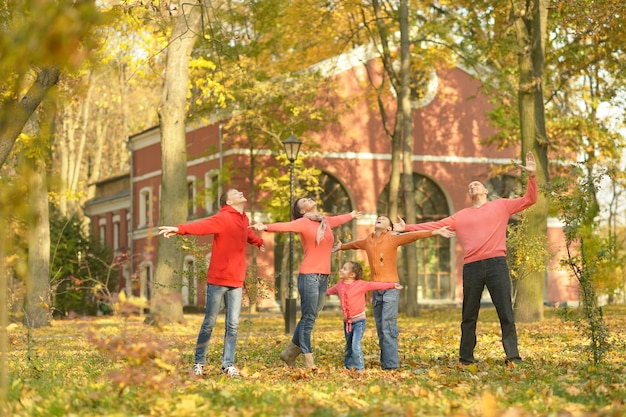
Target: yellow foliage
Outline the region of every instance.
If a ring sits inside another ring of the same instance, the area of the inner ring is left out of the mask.
[[[495,396],[488,391],[484,391],[482,395],[480,402],[479,408],[481,417],[495,417],[499,415],[498,410],[498,404]]]

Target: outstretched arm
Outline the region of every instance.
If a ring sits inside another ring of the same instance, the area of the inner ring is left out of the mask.
[[[257,221],[249,226],[249,228],[251,228],[257,231],[263,231],[267,230],[268,226],[261,222],[259,222]]]
[[[159,230],[159,235],[163,235],[165,238],[169,238],[177,234],[179,230],[178,227],[172,226],[161,226],[157,229]]]
[[[432,230],[432,235],[438,235],[445,238],[451,238],[456,236],[456,232],[454,231],[449,230],[449,226],[445,226],[441,228],[436,230]]]

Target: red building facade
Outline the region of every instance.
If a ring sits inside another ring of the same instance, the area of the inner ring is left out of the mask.
[[[417,222],[441,219],[469,205],[467,186],[473,179],[487,183],[493,195],[509,196],[518,185],[519,169],[512,169],[508,175],[491,176],[494,168],[508,165],[520,155],[520,147],[501,150],[483,144],[481,140],[495,133],[485,116],[490,107],[485,96],[481,94],[480,82],[462,69],[457,68],[432,76],[427,97],[415,105],[413,113],[413,173],[415,185]],[[314,141],[320,145],[319,152],[301,153],[306,165],[322,170],[321,182],[326,192],[319,204],[331,215],[360,209],[365,216],[338,232],[341,238],[361,238],[372,231],[377,214],[387,214],[385,203],[390,175],[391,145],[384,132],[377,109],[364,99],[356,102],[337,124],[330,125],[321,132],[301,139],[306,142]],[[93,232],[115,248],[115,237],[127,231],[125,245],[119,246],[118,252],[126,250],[129,260],[121,289],[149,297],[154,268],[158,236],[161,171],[160,130],[156,127],[130,137],[131,169],[130,175],[98,183],[101,194],[87,204],[87,213],[92,220]],[[187,173],[190,204],[188,221],[198,220],[219,210],[217,202],[223,187],[240,189],[249,197],[252,186],[257,196],[263,194],[257,187],[260,177],[251,184],[246,175],[250,161],[249,150],[224,140],[221,123],[216,123],[187,131]],[[462,299],[462,269],[463,249],[458,241],[436,238],[417,241],[419,286],[417,296],[420,303],[459,303]],[[319,64],[321,69],[337,79],[339,99],[352,100],[356,97],[365,97],[368,75],[362,59],[353,54]],[[559,267],[557,254],[546,272],[545,301],[551,303],[578,300],[577,285]],[[280,270],[280,251],[274,246],[274,234],[262,233],[268,251],[257,255],[258,274],[265,279],[270,291]],[[203,285],[187,282],[182,288],[184,304],[203,306]],[[559,223],[550,219],[548,237],[554,252],[562,251],[563,235]],[[127,193],[105,196],[104,189],[109,182],[128,183]],[[225,163],[236,168],[229,183],[221,185],[219,174]],[[256,157],[259,166],[276,165],[276,155],[268,151]],[[250,201],[251,216],[258,220],[272,222],[263,214],[263,208]],[[368,264],[363,253],[348,255]],[[116,232],[115,219],[128,222]],[[261,307],[274,303],[273,299],[268,302],[259,301]],[[193,259],[187,258],[186,265],[192,267]]]

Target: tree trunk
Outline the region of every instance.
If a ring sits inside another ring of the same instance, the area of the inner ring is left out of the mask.
[[[32,158],[24,158],[27,173],[28,183],[29,214],[28,235],[28,275],[26,281],[25,311],[24,322],[30,329],[50,325],[50,283],[50,230],[46,162],[41,158],[36,156]],[[41,135],[38,123],[35,122],[36,114],[34,114],[25,129],[25,133],[29,134],[34,137]]]
[[[56,68],[45,68],[38,74],[37,78],[26,94],[17,102],[10,105],[6,108],[2,108],[4,114],[0,118],[0,167],[2,167],[10,154],[13,145],[27,122],[51,88],[57,84],[60,74],[60,70]]]
[[[547,149],[542,85],[543,81],[543,69],[547,20],[547,0],[540,0],[534,3],[533,10],[526,13],[515,13],[515,26],[518,43],[520,79],[519,86],[519,106],[522,141],[522,160],[527,151],[533,151],[538,162],[537,173],[538,185],[545,184],[548,175],[547,166]],[[532,273],[518,283],[515,310],[516,320],[522,322],[535,322],[543,319],[544,284],[545,271]],[[529,233],[538,236],[547,236],[547,223],[548,207],[547,200],[543,194],[539,193],[538,201],[534,206],[528,209]]]
[[[408,16],[408,0],[400,0],[401,62],[400,76],[401,82],[398,113],[402,115],[403,151],[403,177],[402,182],[404,198],[405,217],[414,223],[416,217],[414,192],[412,151],[413,147],[412,110],[410,95],[410,50]],[[417,297],[418,291],[417,257],[416,244],[412,243],[406,246],[407,284],[405,313],[410,317],[417,317],[419,313],[419,306]]]
[[[7,329],[8,323],[8,306],[7,299],[8,289],[5,259],[5,239],[0,239],[0,294],[3,294],[4,300],[0,304],[0,404],[4,405],[8,397],[9,366],[7,362],[8,352],[9,354]],[[0,230],[7,230],[7,226],[5,220],[0,218]]]
[[[162,97],[158,110],[161,130],[161,160],[162,174],[159,225],[175,225],[186,222],[188,202],[187,191],[186,124],[186,99],[189,87],[189,65],[192,49],[201,30],[201,10],[200,3],[192,5],[183,5],[172,32],[167,52],[166,71]],[[183,322],[182,300],[182,282],[181,275],[175,271],[182,271],[183,263],[183,254],[177,246],[177,239],[163,239],[159,241],[153,293],[151,304],[151,320],[161,323]]]

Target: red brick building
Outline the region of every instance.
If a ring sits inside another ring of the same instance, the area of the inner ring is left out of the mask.
[[[466,71],[457,68],[434,75],[431,79],[428,96],[415,106],[413,114],[413,167],[416,196],[417,221],[437,220],[468,206],[467,184],[476,178],[489,185],[493,195],[509,196],[519,185],[515,179],[520,169],[514,169],[507,175],[491,178],[492,168],[510,164],[511,160],[519,158],[520,148],[501,150],[482,144],[480,140],[494,134],[494,129],[489,126],[486,114],[490,107],[485,96],[481,94],[480,82]],[[321,181],[326,192],[320,202],[328,213],[345,213],[357,208],[365,214],[359,221],[350,223],[338,234],[345,242],[345,235],[360,238],[372,231],[375,217],[386,212],[385,202],[390,173],[391,145],[384,133],[378,111],[362,99],[342,117],[340,123],[302,140],[319,142],[321,151],[303,155],[306,164],[322,170]],[[132,253],[122,288],[148,296],[155,264],[161,176],[160,131],[155,127],[130,137],[131,171],[128,176],[105,180],[97,184],[98,196],[87,204],[87,213],[92,220],[93,231],[119,253]],[[187,131],[187,171],[190,201],[196,201],[203,188],[211,190],[219,183],[220,168],[227,163],[240,168],[249,166],[249,150],[224,141],[221,124],[216,123]],[[459,303],[462,298],[462,247],[454,240],[432,238],[417,241],[419,286],[418,297],[420,303]],[[318,64],[330,76],[337,77],[340,98],[363,97],[367,84],[367,69],[355,52]],[[578,300],[577,285],[558,267],[558,255],[546,274],[545,302],[565,302]],[[258,257],[259,273],[271,286],[280,268],[274,265],[282,252],[274,248],[274,234],[262,233],[268,251]],[[201,203],[189,208],[189,222],[218,211],[217,199],[222,190],[208,193]],[[195,288],[193,282],[190,289],[183,286],[183,298],[188,305],[204,305],[203,284]],[[228,185],[241,190],[248,196],[251,186],[257,187],[258,181],[251,185],[245,175],[236,173]],[[560,224],[551,220],[548,225],[550,241],[558,251],[563,240]],[[259,157],[259,165],[276,165],[276,155],[268,152]],[[263,208],[255,206],[255,218],[264,221]],[[353,256],[367,264],[363,253],[345,254],[341,256]],[[112,189],[115,183],[126,192],[105,192]]]

